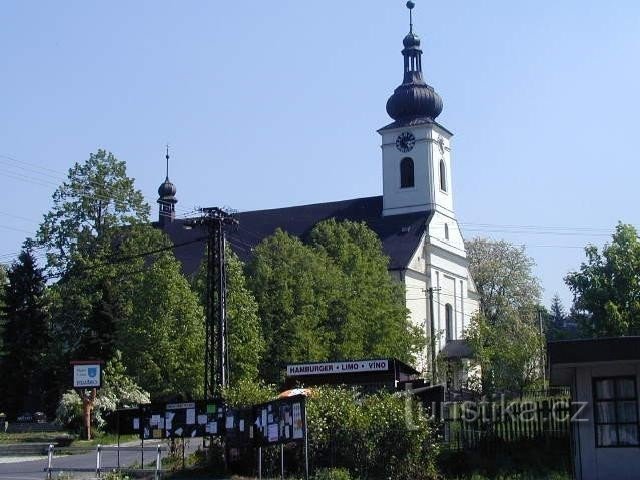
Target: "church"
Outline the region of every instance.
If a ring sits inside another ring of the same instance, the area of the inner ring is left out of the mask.
[[[405,288],[405,298],[412,322],[424,329],[437,353],[445,359],[465,362],[471,352],[462,340],[464,330],[478,308],[478,295],[469,271],[463,238],[454,211],[453,192],[451,131],[436,121],[443,108],[442,97],[423,79],[421,40],[414,32],[411,14],[415,4],[409,0],[410,22],[409,33],[403,38],[403,80],[386,102],[386,111],[393,121],[379,129],[382,157],[382,195],[323,203],[264,210],[248,211],[235,214],[240,226],[227,232],[230,246],[243,262],[250,260],[253,248],[278,228],[302,238],[319,222],[331,218],[366,223],[379,237],[389,261],[389,271]],[[184,228],[184,221],[175,217],[176,187],[170,181],[168,176],[158,189],[159,219],[157,225],[167,233],[176,245],[194,240],[200,234]],[[190,274],[197,270],[204,256],[204,241],[176,249],[176,256],[182,262],[185,273]],[[416,369],[423,371],[429,370],[429,354],[416,360]]]

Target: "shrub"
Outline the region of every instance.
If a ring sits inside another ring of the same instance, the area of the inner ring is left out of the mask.
[[[438,451],[436,443],[434,426],[427,420],[418,404],[403,394],[381,393],[365,396],[353,389],[323,387],[315,390],[315,394],[308,401],[307,412],[310,454],[314,460],[314,464],[324,467],[338,466],[348,469],[353,476],[365,478],[392,478],[396,480],[424,480],[437,478],[437,470],[435,462]]]
[[[332,469],[320,469],[316,472],[314,476],[314,480],[351,480],[352,478],[348,470],[341,468],[334,468]]]

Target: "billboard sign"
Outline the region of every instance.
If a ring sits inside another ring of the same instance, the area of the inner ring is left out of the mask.
[[[374,359],[372,360],[349,361],[327,362],[323,362],[287,365],[287,377],[315,375],[341,374],[389,371],[389,359]]]
[[[73,363],[73,387],[82,389],[87,388],[101,388],[102,373],[101,364],[97,362],[93,363],[86,363]]]
[[[267,446],[295,442],[301,442],[305,439],[306,421],[305,396],[301,395],[280,399],[259,405],[253,406],[254,432],[254,441],[257,446]]]

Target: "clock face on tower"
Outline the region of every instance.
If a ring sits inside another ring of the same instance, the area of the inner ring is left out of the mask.
[[[411,132],[403,132],[397,137],[396,142],[396,148],[400,151],[405,153],[410,151],[413,149],[416,140],[414,136]]]

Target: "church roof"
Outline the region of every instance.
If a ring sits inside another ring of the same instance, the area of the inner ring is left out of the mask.
[[[237,227],[229,227],[227,235],[231,247],[241,260],[247,263],[251,258],[253,248],[278,228],[304,239],[317,223],[327,219],[348,220],[366,223],[379,237],[382,242],[384,252],[390,259],[389,269],[401,269],[406,268],[419,245],[431,212],[421,212],[386,216],[382,216],[382,195],[348,200],[263,210],[241,212],[234,215],[240,223]],[[198,269],[204,254],[204,241],[176,247],[175,255],[182,263],[185,274],[192,274]],[[172,223],[164,226],[164,230],[177,246],[203,236],[204,232],[198,229],[188,230],[184,228],[184,220],[178,218]]]

